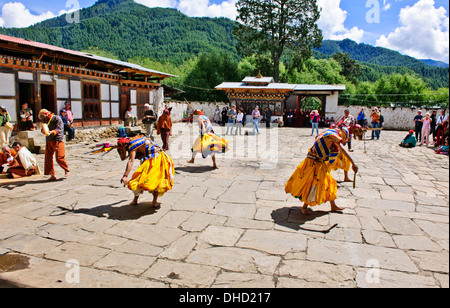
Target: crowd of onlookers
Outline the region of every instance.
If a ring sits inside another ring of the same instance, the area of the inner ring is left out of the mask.
[[[425,142],[427,146],[437,147],[436,153],[441,154],[448,155],[449,151],[449,115],[442,109],[439,115],[435,109],[430,113],[423,115],[421,110],[417,110],[417,115],[413,118],[414,124],[414,129],[410,130],[407,136],[401,141],[400,146],[410,148],[416,147],[418,145],[422,146]]]

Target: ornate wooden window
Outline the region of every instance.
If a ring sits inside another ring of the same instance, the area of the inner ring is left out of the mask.
[[[83,119],[88,120],[101,119],[101,109],[100,88],[100,84],[94,83],[83,83]]]

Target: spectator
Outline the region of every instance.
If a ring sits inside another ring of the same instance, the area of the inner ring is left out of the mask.
[[[431,143],[430,142],[431,124],[432,120],[429,113],[426,113],[425,117],[421,119],[422,124],[423,122],[422,129],[422,136],[421,140],[420,145],[423,145],[426,138],[426,142],[427,146]]]
[[[227,123],[228,121],[228,115],[227,117],[228,112],[226,108],[224,106],[223,109],[221,113],[222,118],[221,125],[224,126],[226,122]]]
[[[364,127],[364,123],[366,118],[364,111],[364,108],[361,108],[361,110],[359,114],[358,113],[357,122],[361,127]]]
[[[381,113],[381,110],[379,108],[380,115],[380,120],[379,118],[380,127],[379,134],[381,137],[381,129],[385,128],[384,127],[384,117]]]
[[[0,146],[2,147],[5,145],[9,145],[9,139],[14,126],[11,123],[11,118],[5,106],[0,106]]]
[[[14,149],[10,149],[8,145],[5,145],[0,148],[0,173],[3,173],[7,171],[9,167],[9,165],[13,165],[17,163],[14,158],[17,154]]]
[[[41,131],[45,132],[46,138],[45,159],[44,174],[52,176],[47,181],[55,181],[56,178],[53,161],[53,156],[56,155],[56,161],[59,165],[65,172],[65,177],[69,177],[70,171],[65,158],[64,133],[64,125],[60,116],[56,116],[47,110],[43,108],[39,113],[39,118],[44,124],[48,125],[48,132],[44,129]]]
[[[232,106],[232,107],[229,111],[228,109],[227,115],[228,119],[227,128],[225,135],[228,135],[230,127],[231,127],[231,135],[233,135],[233,131],[236,121],[237,114],[236,110],[236,106]]]
[[[65,103],[65,107],[64,109],[67,114],[67,118],[69,122],[69,123],[73,124],[74,119],[74,115],[71,108],[71,102],[67,101]]]
[[[238,111],[238,112],[236,120],[236,136],[239,130],[239,134],[240,136],[242,132],[241,131],[244,121],[243,123],[244,114],[240,108]]]
[[[220,106],[216,106],[216,108],[214,114],[213,121],[216,123],[220,123],[221,113],[219,107]]]
[[[271,124],[272,113],[268,107],[267,106],[265,113],[266,128],[270,128]]]
[[[437,142],[436,141],[437,134],[436,130],[437,118],[437,111],[435,110],[433,110],[431,116],[432,121],[431,124],[431,133],[433,136],[433,143]]]
[[[372,119],[372,123],[371,121],[372,127],[372,138],[371,138],[373,141],[376,135],[377,139],[378,140],[379,140],[380,134],[380,113],[377,107],[375,107],[372,112],[370,116]]]
[[[399,146],[407,148],[412,148],[416,147],[417,141],[416,137],[414,135],[414,130],[410,130],[408,134],[402,141],[399,145]]]
[[[27,130],[31,130],[31,131],[35,130],[35,127],[33,123],[33,110],[30,108],[29,108],[27,103],[24,103],[23,102],[21,111],[19,113],[22,129]]]
[[[260,135],[259,126],[258,128],[259,119],[261,116],[258,106],[256,106],[252,113],[253,123],[254,125],[253,132],[251,133],[255,134],[255,129],[258,135],[259,133]]]
[[[157,134],[160,135],[163,143],[163,150],[168,151],[169,149],[169,136],[172,136],[172,122],[170,114],[170,112],[166,109],[160,117],[159,116],[157,127]]]
[[[347,108],[344,112],[344,116],[341,118],[340,122],[341,122],[348,127],[349,131],[349,135],[348,148],[350,152],[352,152],[351,143],[352,139],[353,127],[356,123],[355,119],[354,118],[350,113],[348,109]]]
[[[415,126],[415,136],[418,142],[421,142],[422,138],[422,132],[423,122],[421,121],[423,118],[423,116],[421,110],[419,110],[418,109],[417,114],[414,118]]]
[[[155,122],[157,117],[150,104],[145,104],[145,108],[144,117],[142,121],[142,122],[145,126],[146,130],[146,135],[148,139],[154,140],[153,135],[152,137],[153,133],[154,122]]]
[[[134,116],[132,106],[129,106],[129,107],[125,113],[124,119],[125,125],[125,127],[136,126],[137,126],[137,117]]]
[[[17,153],[15,157],[16,159],[16,163],[10,166],[8,173],[9,173],[9,177],[13,178],[17,178],[28,177],[34,175],[41,174],[36,158],[27,148],[22,146],[20,142],[14,142],[12,146],[15,152]]]
[[[448,124],[448,115],[445,114],[445,110],[441,110],[441,115],[437,118],[436,125],[437,123],[436,144],[434,145],[438,146],[443,145],[444,135],[444,130],[447,128]]]
[[[64,132],[68,132],[68,141],[70,141],[74,139],[75,137],[75,129],[73,126],[72,122],[69,122],[67,115],[67,113],[65,109],[63,109],[62,111],[61,109],[60,115],[64,125]]]
[[[287,126],[289,127],[293,127],[294,125],[295,118],[294,117],[294,113],[293,109],[290,109],[287,115]]]
[[[300,109],[299,112],[297,122],[297,127],[305,127],[305,118],[304,114],[303,109]]]
[[[449,140],[448,136],[445,140],[445,145],[441,146],[436,150],[436,154],[449,155]]]
[[[315,128],[317,132],[316,136],[319,135],[319,131],[318,127],[320,119],[319,112],[317,110],[313,110],[310,115],[312,127],[312,130],[311,137],[314,133]]]
[[[170,116],[171,114],[171,110],[172,112],[173,107],[169,107],[168,105],[165,105],[165,110],[168,110],[169,114]]]

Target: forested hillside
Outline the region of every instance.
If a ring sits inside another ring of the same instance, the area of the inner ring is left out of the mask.
[[[160,61],[180,64],[189,59],[198,55],[203,52],[221,51],[238,57],[235,47],[236,42],[232,34],[234,22],[225,18],[191,18],[173,9],[154,8],[150,9],[131,0],[101,0],[91,7],[80,10],[80,23],[67,24],[65,15],[51,19],[30,27],[22,29],[12,29],[0,28],[0,33],[80,51],[95,48],[109,52],[124,61],[136,57],[145,57]]]
[[[359,79],[361,81],[370,81],[374,82],[384,75],[397,74],[414,73],[423,78],[432,88],[437,89],[443,87],[448,87],[449,81],[449,68],[432,66],[427,64],[420,60],[408,56],[402,55],[398,52],[380,47],[375,47],[365,44],[360,44],[348,39],[341,41],[334,41],[328,40],[323,42],[323,46],[315,52],[317,58],[326,58],[336,53],[348,53],[352,59],[357,60],[363,66],[364,70]]]

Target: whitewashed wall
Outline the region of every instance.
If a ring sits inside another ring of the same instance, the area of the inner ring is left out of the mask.
[[[164,105],[167,105],[172,108],[171,117],[173,122],[180,121],[184,116],[186,112],[190,112],[192,111],[189,107],[185,102],[170,101],[166,101],[163,106],[159,111],[158,109],[158,115],[161,115],[164,109]],[[208,117],[212,120],[215,112],[216,106],[218,106],[221,111],[223,107],[229,106],[229,104],[221,102],[220,103],[212,102],[189,102],[194,109],[200,110]]]
[[[385,120],[384,124],[384,128],[390,130],[407,130],[414,129],[414,124],[413,120],[416,115],[419,109],[415,108],[403,108],[399,107],[395,108],[389,107],[383,108],[383,107],[379,109]],[[346,109],[347,109],[351,112],[349,113],[357,119],[357,116],[363,107],[369,123],[371,122],[370,114],[372,110],[368,107],[356,106],[337,106],[337,109],[335,119],[336,120],[343,116]],[[432,109],[420,109],[424,116],[428,111],[431,115]],[[438,110],[438,115],[441,115],[441,110]]]

